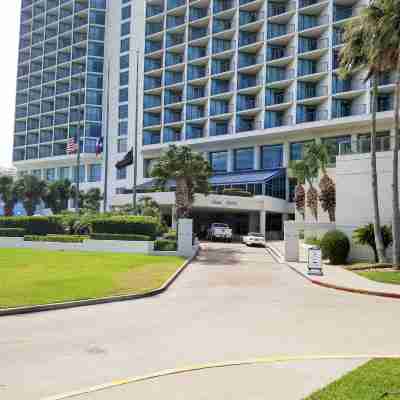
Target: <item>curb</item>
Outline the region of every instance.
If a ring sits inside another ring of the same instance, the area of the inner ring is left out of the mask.
[[[93,299],[88,299],[57,303],[10,308],[0,309],[0,317],[47,311],[58,310],[86,306],[110,303],[139,299],[156,296],[166,291],[175,281],[179,276],[198,255],[200,248],[198,248],[193,256],[186,260],[182,265],[161,287],[141,294],[132,294],[112,296]]]
[[[90,394],[130,384],[157,379],[163,377],[205,370],[229,367],[256,365],[263,365],[301,361],[337,360],[350,360],[354,359],[365,360],[380,358],[400,359],[400,355],[355,354],[349,354],[347,355],[314,355],[306,356],[302,355],[296,356],[280,356],[264,357],[241,360],[235,360],[222,362],[208,363],[189,366],[181,368],[175,368],[158,371],[154,373],[117,380],[79,390],[64,393],[44,398],[41,400],[63,400]]]
[[[276,250],[271,252],[271,247],[267,245],[267,247],[275,258],[276,258],[277,262],[283,263],[289,267],[293,271],[310,282],[310,283],[314,284],[318,286],[336,290],[355,294],[359,294],[380,297],[387,298],[400,299],[400,293],[385,292],[354,288],[333,284],[326,282],[322,282],[318,280],[311,278],[307,275],[293,267],[288,263],[284,261],[280,261],[276,255]]]

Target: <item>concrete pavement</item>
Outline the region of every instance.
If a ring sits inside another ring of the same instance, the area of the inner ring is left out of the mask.
[[[0,318],[0,399],[36,399],[132,376],[199,363],[286,354],[290,355],[349,354],[377,353],[382,355],[396,353],[399,349],[398,301],[337,292],[314,286],[283,265],[275,263],[263,249],[250,249],[238,244],[208,244],[197,261],[190,266],[167,293],[155,298],[28,315]],[[316,379],[315,385],[324,384],[326,376],[334,378],[353,366],[347,359],[343,366],[329,366],[325,376],[315,367]],[[172,393],[170,399],[180,398]],[[185,379],[176,378],[184,385]],[[214,380],[212,373],[208,378]]]

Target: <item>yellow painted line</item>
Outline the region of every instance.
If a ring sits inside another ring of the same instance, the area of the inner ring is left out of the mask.
[[[209,369],[213,369],[227,367],[251,365],[264,364],[270,364],[287,362],[302,361],[352,359],[364,359],[383,358],[400,359],[400,355],[370,354],[349,354],[347,355],[311,355],[289,356],[278,356],[254,358],[244,360],[220,362],[199,364],[180,368],[161,370],[157,372],[145,375],[137,376],[129,378],[116,380],[103,384],[94,386],[80,390],[68,392],[61,394],[44,398],[41,400],[62,400],[84,395],[129,384],[156,379],[162,377]]]

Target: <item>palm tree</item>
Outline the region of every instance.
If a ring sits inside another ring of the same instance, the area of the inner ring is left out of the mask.
[[[291,163],[291,169],[292,175],[296,178],[295,199],[296,209],[302,217],[304,221],[305,218],[305,199],[306,195],[304,187],[305,181],[305,165],[304,161],[299,161]]]
[[[166,152],[162,154],[158,162],[154,167],[152,171],[152,177],[156,178],[160,186],[164,187],[175,180],[176,190],[175,197],[177,218],[188,218],[191,216],[195,193],[207,194],[209,190],[208,178],[210,177],[212,172],[209,163],[205,160],[201,154],[193,152],[190,147],[171,145]]]
[[[58,214],[62,211],[68,209],[68,201],[71,197],[72,193],[71,188],[71,182],[66,179],[64,180],[60,180],[53,182],[48,185],[48,190],[44,200],[47,207],[51,209],[54,214]]]
[[[377,87],[379,75],[388,68],[384,61],[386,56],[377,44],[377,22],[376,15],[373,11],[371,5],[365,9],[360,18],[346,26],[344,40],[345,44],[341,51],[340,56],[341,69],[340,74],[344,79],[366,68],[367,72],[365,81],[372,79],[373,86],[372,91],[372,114],[371,137],[371,180],[372,198],[374,218],[374,231],[379,260],[381,263],[385,262],[385,255],[383,241],[381,231],[380,214],[378,196],[378,185],[376,159],[376,122],[377,100]]]
[[[18,198],[22,203],[28,216],[32,216],[34,213],[37,207],[45,198],[47,194],[47,182],[40,180],[35,176],[31,175],[25,175],[16,181],[15,186],[15,191]]]
[[[379,39],[380,47],[384,46],[386,57],[386,61],[390,69],[396,71],[396,82],[394,112],[395,132],[393,143],[392,174],[392,223],[393,245],[393,265],[398,268],[400,267],[400,217],[399,194],[399,178],[398,171],[399,167],[400,133],[400,0],[381,0],[374,3],[374,11],[379,19],[379,24],[376,26],[379,33]]]
[[[0,196],[4,204],[4,216],[12,216],[14,208],[18,200],[17,194],[16,194],[12,178],[8,176],[0,176]]]
[[[138,210],[141,215],[154,217],[159,219],[160,220],[161,220],[161,216],[160,207],[158,203],[150,197],[149,196],[145,196],[140,199],[138,203]]]
[[[326,168],[329,163],[329,149],[325,144],[319,143],[313,143],[307,146],[305,160],[312,165],[318,164],[318,170],[321,170],[322,174],[319,184],[320,191],[319,200],[323,210],[328,213],[330,222],[335,222],[336,200],[336,186],[332,179],[328,176]]]

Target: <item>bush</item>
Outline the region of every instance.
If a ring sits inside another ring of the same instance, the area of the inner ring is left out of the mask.
[[[61,218],[57,216],[32,216],[30,217],[0,217],[0,228],[21,228],[25,230],[27,235],[37,235],[56,234],[60,234],[64,233],[64,230]]]
[[[126,235],[124,234],[143,235],[149,236],[152,240],[161,232],[161,226],[159,220],[153,217],[141,216],[127,216],[123,217],[119,216],[114,217],[100,218],[96,218],[91,221],[92,232],[96,234],[100,233],[119,234]]]
[[[321,244],[322,254],[324,258],[328,258],[333,265],[338,265],[345,264],[350,251],[350,242],[346,235],[342,232],[337,230],[333,230],[326,233],[321,240]]]
[[[321,239],[315,236],[312,236],[305,238],[304,243],[308,245],[319,246],[321,245]]]
[[[238,189],[234,189],[234,188],[232,189],[224,189],[222,192],[223,195],[233,196],[248,197],[252,197],[252,195],[250,192]]]
[[[24,237],[24,241],[43,242],[48,242],[69,243],[82,243],[85,239],[89,238],[87,236],[69,235],[57,235],[53,234],[55,235],[48,235],[44,236],[36,235],[27,235]]]
[[[155,250],[158,251],[176,251],[177,249],[177,242],[173,240],[159,240],[155,241]]]
[[[22,237],[26,234],[25,229],[21,228],[0,228],[0,237]]]
[[[94,240],[109,240],[128,241],[151,241],[151,237],[146,235],[134,234],[121,234],[99,233],[95,233],[97,234],[92,234],[91,233],[90,238]]]
[[[170,229],[168,232],[163,235],[163,239],[167,240],[171,240],[176,241],[177,239],[177,231],[173,229]]]

